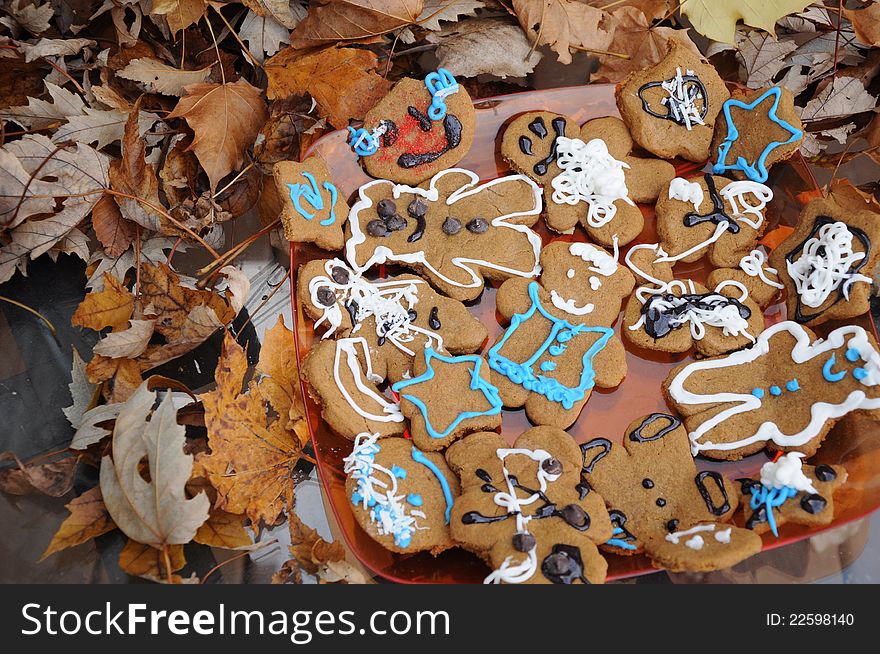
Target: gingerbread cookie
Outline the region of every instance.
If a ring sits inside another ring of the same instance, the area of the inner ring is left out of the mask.
[[[871,418],[880,418],[880,358],[875,341],[863,328],[852,325],[837,328],[823,340],[817,340],[814,333],[793,321],[784,321],[765,329],[750,348],[728,355],[685,364],[673,370],[662,386],[669,405],[684,416],[693,452],[717,459],[736,460],[767,447],[771,450],[796,451],[810,456],[816,452],[825,436],[838,419],[854,411],[867,412]]]
[[[613,538],[602,547],[618,554],[629,555],[641,550],[678,570],[707,570],[728,567],[760,551],[761,540],[744,530],[723,524],[731,519],[738,505],[737,486],[716,471],[698,471],[690,452],[687,434],[680,421],[672,415],[655,413],[631,423],[621,443],[613,443],[605,438],[597,438],[581,445],[584,481],[604,498],[614,526]],[[695,539],[681,551],[673,547],[696,525],[707,525],[699,531],[709,531],[708,523],[714,525],[713,532],[723,535],[716,545],[705,546]]]
[[[374,177],[411,185],[419,184],[444,169],[452,167],[460,161],[470,149],[474,137],[475,111],[471,99],[464,87],[458,84],[449,72],[442,68],[421,80],[403,78],[393,87],[389,94],[367,113],[362,129],[349,128],[351,145],[368,174]]]
[[[592,240],[610,248],[615,239],[621,246],[631,242],[644,228],[644,219],[635,201],[653,201],[664,184],[674,176],[674,168],[667,162],[639,158],[629,155],[634,144],[621,120],[612,117],[590,120],[578,130],[574,120],[566,116],[539,111],[526,113],[514,119],[504,131],[501,148],[502,156],[516,169],[544,186],[546,221],[549,228],[559,233],[570,233],[580,221]]]
[[[755,247],[757,240],[766,228],[765,207],[774,195],[768,187],[751,181],[733,181],[722,177],[706,174],[690,180],[679,177],[674,178],[661,194],[656,206],[657,228],[661,246],[672,258],[685,262],[695,261],[706,255],[714,267],[733,267]]]
[[[666,57],[656,65],[631,73],[617,86],[615,94],[618,108],[635,141],[646,150],[664,159],[670,159],[678,156],[694,162],[702,162],[708,159],[717,117],[725,101],[730,97],[725,84],[712,65],[699,55],[671,39]]]
[[[706,572],[729,568],[760,551],[762,547],[762,539],[752,531],[727,524],[711,523],[700,523],[689,528],[661,536],[653,533],[647,540],[646,548],[654,564],[671,572]]]
[[[387,549],[395,552],[410,553],[426,550],[436,554],[452,546],[449,529],[452,506],[460,494],[459,483],[440,454],[422,452],[405,438],[385,438],[380,440],[376,434],[362,433],[356,436],[352,453],[344,459],[344,471],[347,475],[346,491],[351,501],[354,515],[367,534]]]
[[[760,533],[770,530],[778,538],[778,527],[786,522],[816,526],[831,524],[834,515],[833,493],[846,482],[847,474],[843,467],[823,464],[814,467],[802,464],[803,453],[791,452],[764,464],[761,469],[759,479],[741,479],[741,486],[746,527]]]
[[[722,113],[718,118],[712,144],[712,150],[715,155],[714,174],[727,174],[739,180],[749,180],[762,183],[767,181],[770,167],[776,162],[788,159],[797,152],[803,137],[802,125],[794,106],[793,94],[783,87],[775,86],[770,88],[754,90],[735,89],[730,98],[724,102]]]
[[[383,437],[403,435],[405,430],[404,417],[397,402],[389,399],[376,386],[383,380],[373,372],[369,345],[364,338],[356,337],[330,341],[321,341],[312,348],[302,364],[302,374],[307,384],[310,396],[321,405],[321,416],[334,431],[345,438],[352,439],[360,432],[376,433]]]
[[[880,254],[876,245],[880,239],[880,214],[867,210],[859,211],[843,208],[832,199],[815,199],[804,207],[796,230],[773,251],[769,261],[778,271],[787,292],[788,316],[799,323],[814,326],[833,319],[845,319],[866,313],[870,308],[871,276]]]
[[[608,566],[596,547],[611,538],[612,528],[602,497],[580,482],[581,456],[578,447],[565,431],[548,427],[535,427],[521,434],[511,448],[499,434],[488,432],[473,434],[453,444],[446,452],[447,463],[461,478],[462,494],[453,507],[450,528],[453,539],[459,544],[483,557],[494,570],[486,579],[486,583],[603,583]]]
[[[530,227],[538,220],[541,210],[541,190],[532,180],[520,175],[512,175],[481,184],[476,173],[462,169],[449,169],[439,173],[419,187],[411,187],[380,179],[359,188],[359,198],[350,212],[348,226],[350,233],[346,246],[346,257],[354,270],[361,272],[381,263],[397,263],[414,269],[445,295],[461,301],[472,300],[481,294],[486,279],[502,281],[512,277],[536,277],[541,270],[537,262],[542,240]]]
[[[574,423],[587,401],[595,385],[605,388],[617,386],[626,375],[626,359],[623,345],[614,335],[611,326],[619,314],[621,300],[629,294],[635,282],[632,274],[617,262],[617,249],[613,255],[593,244],[556,242],[547,245],[541,252],[542,277],[540,282],[514,279],[503,283],[496,296],[497,312],[510,325],[487,353],[493,380],[505,405],[512,407],[524,406],[528,416],[534,423],[565,428]]]
[[[737,267],[713,269],[706,280],[710,287],[716,287],[724,282],[733,281],[743,285],[746,289],[751,299],[763,309],[771,305],[784,285],[780,283],[777,269],[767,264],[767,256],[764,248],[756,248],[741,258]]]
[[[441,450],[468,433],[498,429],[501,425],[502,404],[497,390],[490,382],[489,370],[484,359],[478,355],[446,356],[429,347],[424,350],[424,355],[415,358],[412,378],[395,383],[392,388],[400,397],[401,412],[410,420],[410,433],[413,441],[419,448],[429,451]]]
[[[273,175],[278,195],[281,199],[283,207],[281,217],[285,235],[288,241],[313,243],[324,250],[341,250],[344,244],[343,226],[347,218],[349,208],[345,198],[340,196],[338,189],[332,181],[326,163],[319,156],[311,156],[303,162],[284,161],[276,163],[273,169]]]
[[[373,372],[380,378],[398,382],[411,372],[413,358],[428,346],[455,354],[468,354],[478,350],[487,337],[486,329],[461,302],[446,297],[434,291],[426,281],[414,275],[405,274],[382,280],[371,280],[355,272],[341,259],[311,260],[299,270],[296,295],[308,315],[315,320],[315,328],[326,328],[322,338],[343,338],[355,335],[363,337],[369,345]]]

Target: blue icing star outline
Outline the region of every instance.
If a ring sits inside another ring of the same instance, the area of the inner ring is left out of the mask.
[[[392,389],[417,407],[424,418],[426,430],[432,438],[444,438],[451,434],[460,423],[471,418],[483,416],[492,416],[500,414],[503,405],[498,393],[497,388],[480,376],[480,370],[483,363],[482,357],[475,355],[447,356],[439,354],[433,348],[427,347],[424,352],[427,368],[424,373],[411,379],[398,382],[392,385]],[[432,424],[428,415],[428,409],[424,402],[413,395],[401,393],[402,390],[431,380],[436,374],[431,362],[435,359],[452,365],[469,362],[475,365],[470,369],[471,381],[469,386],[471,390],[481,392],[490,405],[489,409],[485,411],[463,411],[442,431],[438,431]]]
[[[295,184],[287,183],[290,199],[295,209],[305,220],[310,221],[314,218],[315,214],[304,209],[301,203],[302,198],[316,211],[324,210],[324,201],[315,178],[311,173],[303,170],[302,175],[310,184],[299,183]],[[335,206],[337,202],[338,192],[335,186],[331,182],[325,181],[321,187],[330,194],[330,216],[318,223],[322,226],[328,226],[334,223],[336,219],[335,212]]]
[[[613,328],[589,326],[581,323],[573,324],[548,312],[542,305],[538,294],[539,284],[533,281],[529,283],[528,292],[531,302],[530,308],[524,313],[514,315],[508,328],[502,337],[488,352],[489,367],[526,389],[544,396],[551,401],[558,402],[567,410],[571,409],[575,403],[583,399],[587,390],[592,389],[595,383],[595,371],[592,366],[593,359],[607,344],[613,335]],[[551,356],[559,356],[566,348],[566,343],[575,336],[584,333],[597,333],[601,335],[582,356],[582,371],[579,383],[576,387],[567,387],[556,379],[535,373],[533,368],[538,359],[549,351]],[[522,323],[533,317],[536,311],[553,324],[547,338],[530,358],[521,363],[514,362],[499,352]]]
[[[790,144],[802,138],[803,134],[801,130],[794,127],[780,118],[776,114],[781,96],[781,88],[775,85],[762,94],[752,102],[747,104],[739,100],[729,99],[725,101],[722,108],[728,128],[726,137],[718,147],[718,160],[713,167],[713,173],[720,174],[730,170],[738,170],[744,173],[750,180],[761,183],[765,182],[768,177],[768,171],[766,167],[766,160],[770,153],[777,148]],[[769,119],[792,135],[785,141],[771,141],[764,149],[754,164],[750,164],[741,155],[735,163],[730,164],[726,162],[727,155],[732,145],[739,137],[739,132],[732,119],[730,108],[737,107],[751,112],[772,94],[774,101],[767,113]]]

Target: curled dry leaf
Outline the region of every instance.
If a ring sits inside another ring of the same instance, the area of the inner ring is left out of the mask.
[[[41,561],[54,553],[86,542],[116,528],[115,524],[107,511],[101,492],[100,487],[96,486],[78,496],[64,507],[71,513],[62,523],[45,551],[40,558]]]
[[[303,136],[309,128],[313,127],[319,120],[311,111],[315,105],[308,95],[291,95],[270,102],[270,118],[262,128],[254,150],[254,157],[265,173],[269,174],[274,163],[284,160],[301,158]]]
[[[47,2],[41,5],[35,2],[31,2],[28,0],[13,0],[6,6],[14,20],[24,29],[33,34],[38,35],[49,29],[49,21],[53,16],[54,11],[51,4]]]
[[[475,19],[462,22],[453,26],[437,35],[428,35],[428,41],[440,43],[436,53],[442,67],[455,71],[456,76],[465,77],[475,77],[482,74],[488,74],[503,78],[512,77],[517,78],[526,77],[543,57],[539,52],[533,50],[523,31],[517,26],[500,19]]]
[[[132,243],[136,235],[136,230],[134,224],[123,217],[116,199],[110,195],[103,195],[92,209],[92,225],[96,236],[103,246],[106,254],[111,257],[119,257]]]
[[[239,37],[248,44],[248,50],[253,61],[262,65],[266,55],[272,56],[281,49],[281,44],[289,44],[289,30],[270,16],[261,16],[250,10],[239,28]]]
[[[423,9],[424,0],[314,0],[311,4],[306,18],[298,23],[291,35],[291,44],[294,48],[302,49],[333,44],[343,41],[360,40],[380,35],[416,22]]]
[[[72,488],[78,457],[74,456],[66,456],[42,463],[23,463],[13,452],[2,452],[0,456],[0,461],[13,460],[17,467],[7,467],[0,470],[0,491],[15,495],[25,495],[37,493],[53,497],[60,497],[66,494]]]
[[[155,320],[141,320],[131,319],[129,329],[111,332],[96,344],[93,350],[95,354],[111,358],[135,358],[145,351],[153,332]]]
[[[855,9],[843,9],[844,14],[851,23],[858,38],[862,43],[876,47],[880,47],[880,3],[873,2],[867,6]]]
[[[205,14],[207,10],[207,0],[153,0],[150,14],[164,16],[173,35],[199,21]]]
[[[112,456],[103,457],[100,470],[100,487],[107,509],[114,521],[127,536],[139,543],[157,548],[190,542],[198,529],[207,519],[210,502],[206,494],[202,493],[187,499],[184,489],[192,471],[192,456],[183,453],[185,428],[176,423],[176,413],[170,393],[166,395],[156,410],[150,415],[157,396],[143,383],[125,404],[117,418],[112,441]],[[139,466],[144,457],[147,461],[149,481],[142,476]]]
[[[18,46],[25,56],[25,62],[30,62],[42,57],[57,56],[70,56],[78,54],[87,46],[95,46],[96,42],[90,39],[81,38],[67,39],[57,39],[41,38],[35,44],[21,43]]]
[[[184,118],[195,134],[191,147],[207,174],[213,190],[226,174],[241,167],[246,150],[252,145],[261,127],[269,116],[260,90],[240,78],[235,83],[217,84],[200,83],[185,87],[187,95],[180,100],[168,118]]]
[[[362,49],[332,47],[314,53],[303,55],[292,48],[286,48],[266,62],[265,69],[268,79],[267,95],[270,99],[285,98],[292,95],[309,93],[317,104],[320,114],[325,117],[336,127],[341,128],[347,125],[349,120],[360,120],[390,90],[391,84],[376,73],[378,58],[374,53]],[[346,88],[346,93],[340,93],[339,88]]]
[[[779,40],[769,34],[755,30],[745,33],[739,33],[736,40],[739,55],[743,62],[746,74],[746,85],[750,88],[756,89],[768,85],[781,70],[789,65],[785,62],[787,55],[797,49],[798,45],[792,40]]]
[[[572,61],[570,50],[574,48],[594,52],[607,50],[612,40],[612,27],[607,21],[607,14],[600,9],[572,0],[513,0],[513,8],[520,23],[530,42],[539,45],[548,45],[557,53],[559,61],[566,64]]]
[[[243,523],[245,518],[241,515],[232,514],[218,509],[213,509],[207,521],[200,526],[193,541],[209,546],[233,550],[249,550],[260,546],[260,543],[254,543]]]
[[[775,25],[778,20],[787,15],[799,12],[812,3],[812,0],[775,0],[771,2],[751,0],[726,0],[722,2],[715,0],[683,0],[680,5],[681,13],[687,16],[696,31],[712,40],[731,44],[735,43],[736,24],[740,19],[747,25],[761,29],[771,34],[775,34]]]
[[[173,96],[182,96],[184,87],[192,84],[204,82],[210,73],[210,68],[204,68],[196,70],[182,70],[169,65],[156,59],[146,57],[132,60],[127,66],[116,72],[117,76],[140,83],[147,92]]]
[[[801,115],[801,119],[806,122],[847,117],[857,113],[874,110],[877,104],[877,98],[867,92],[862,81],[852,77],[839,77],[832,80],[805,106]]]
[[[119,558],[119,565],[126,573],[153,581],[159,582],[182,583],[181,577],[172,574],[185,566],[186,562],[182,545],[166,546],[165,550],[140,543],[130,539],[121,551]]]
[[[238,314],[244,306],[249,295],[251,286],[250,281],[246,275],[238,268],[229,264],[220,269],[219,273],[225,276],[226,280],[226,288],[225,293],[227,300],[235,313]]]
[[[289,30],[294,28],[299,21],[305,17],[306,10],[301,4],[294,3],[289,0],[242,0],[242,2],[251,12],[260,17],[270,18],[282,25]]]
[[[97,387],[88,380],[86,373],[86,365],[76,348],[72,346],[72,358],[71,381],[68,387],[71,395],[72,405],[61,409],[73,428],[78,428],[86,411],[88,411],[94,401]]]

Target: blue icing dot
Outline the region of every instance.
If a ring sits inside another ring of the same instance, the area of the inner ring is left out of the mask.
[[[394,464],[391,469],[392,474],[396,477],[402,479],[406,479],[407,474],[406,470]]]
[[[363,496],[358,491],[354,491],[351,497],[352,504],[356,505],[360,504],[363,500]]]
[[[571,340],[574,334],[569,330],[561,330],[557,335],[557,340],[561,343],[565,343]]]
[[[860,358],[860,354],[857,350],[853,348],[849,348],[846,352],[845,357],[851,362],[857,362]]]
[[[764,390],[760,388],[756,388],[751,391],[752,395],[761,400],[764,396]]]
[[[832,371],[836,361],[835,354],[832,353],[828,360],[827,360],[823,366],[823,376],[827,382],[838,382],[844,378],[847,372],[843,370],[836,372]]]
[[[417,494],[409,494],[407,497],[407,501],[410,505],[415,506],[423,506],[423,500],[421,495]]]
[[[400,547],[404,548],[408,547],[411,541],[411,538],[409,534],[400,534],[395,537],[395,543]]]
[[[556,363],[551,361],[546,361],[541,364],[540,368],[544,371],[549,371],[547,372],[554,370],[556,366]]]
[[[377,500],[374,498],[370,498],[369,500],[368,498],[367,505],[370,507],[375,507],[377,503]]]
[[[771,386],[769,390],[772,396],[780,396],[782,392],[779,386],[774,385],[772,386]]]
[[[559,356],[565,351],[566,347],[565,345],[551,345],[549,349],[550,354],[554,356]]]
[[[860,381],[864,379],[868,375],[868,371],[865,368],[859,367],[854,369],[852,374],[856,379]]]
[[[791,392],[794,392],[800,389],[798,379],[792,379],[786,383],[786,389]]]

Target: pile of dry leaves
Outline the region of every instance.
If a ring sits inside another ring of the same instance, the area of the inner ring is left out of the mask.
[[[183,545],[193,542],[234,550],[251,550],[262,529],[289,520],[293,556],[275,578],[298,581],[303,570],[328,581],[355,580],[340,545],[327,543],[292,514],[294,488],[307,440],[291,331],[281,322],[267,332],[255,371],[249,372],[245,353],[228,331],[216,370],[216,389],[198,396],[180,382],[151,373],[157,366],[188,353],[239,315],[251,283],[232,263],[253,242],[278,228],[269,201],[260,202],[265,175],[278,160],[297,159],[321,134],[358,120],[401,76],[421,76],[440,65],[450,68],[476,98],[532,87],[564,70],[573,83],[613,82],[662,58],[670,39],[707,54],[728,79],[754,88],[777,81],[793,91],[809,134],[803,150],[815,163],[832,167],[863,154],[880,163],[880,125],[876,113],[880,47],[880,2],[775,0],[394,0],[2,0],[0,12],[0,284],[26,271],[35,257],[71,255],[86,261],[88,293],[73,318],[74,325],[102,333],[88,364],[75,355],[67,416],[76,432],[67,450],[28,463],[4,453],[9,464],[0,471],[0,489],[12,493],[39,492],[58,497],[68,494],[78,464],[99,467],[101,484],[69,502],[69,513],[43,557],[118,528],[130,539],[119,560],[124,571],[159,581],[182,581]],[[176,251],[202,249],[214,261],[190,277],[172,267]],[[253,209],[262,211],[263,230],[244,235],[228,224]]]

